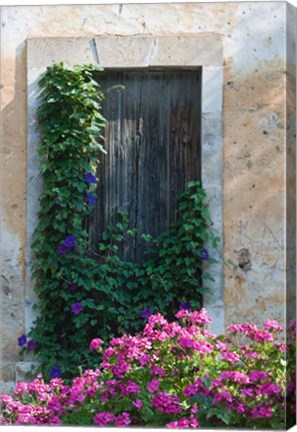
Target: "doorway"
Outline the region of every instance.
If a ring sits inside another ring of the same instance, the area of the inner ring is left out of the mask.
[[[169,227],[176,215],[177,198],[190,180],[201,180],[201,68],[187,70],[168,69],[108,70],[98,75],[98,81],[106,97],[103,103],[103,115],[107,121],[104,146],[108,153],[101,158],[97,173],[99,179],[97,193],[98,198],[94,210],[89,220],[89,230],[92,248],[96,248],[99,238],[109,225],[115,225],[118,211],[128,213],[131,228],[137,228],[137,234],[133,237],[129,236],[120,254],[123,259],[133,261],[142,260],[147,244],[140,234],[149,234],[154,238]]]

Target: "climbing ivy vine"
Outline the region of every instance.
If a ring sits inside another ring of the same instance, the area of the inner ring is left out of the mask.
[[[210,275],[202,271],[203,262],[213,261],[204,245],[209,243],[215,246],[219,240],[213,229],[206,201],[206,193],[198,182],[190,182],[179,199],[176,220],[168,230],[155,239],[143,232],[142,237],[148,241],[147,258],[139,263],[123,261],[117,251],[128,235],[136,235],[136,230],[130,227],[128,215],[119,211],[117,223],[106,230],[98,241],[98,249],[94,255],[90,247],[88,233],[85,228],[86,219],[92,210],[96,199],[97,166],[104,151],[102,129],[106,123],[101,113],[101,104],[104,97],[94,76],[101,69],[90,65],[68,68],[62,63],[49,67],[40,81],[41,90],[38,120],[40,125],[41,141],[39,150],[43,190],[40,201],[39,221],[32,246],[34,254],[32,266],[36,293],[39,299],[37,319],[29,335],[33,341],[32,345],[46,377],[62,375],[66,378],[76,375],[79,368],[93,367],[99,359],[88,350],[89,341],[96,336],[108,341],[112,336],[127,332],[135,332],[142,327],[144,321],[152,312],[159,312],[172,317],[179,307],[196,308],[201,304],[201,295],[206,286],[202,279],[212,279]]]

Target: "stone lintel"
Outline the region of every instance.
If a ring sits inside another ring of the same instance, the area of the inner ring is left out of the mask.
[[[218,34],[204,34],[162,35],[157,36],[149,35],[117,36],[101,36],[95,37],[95,41],[100,65],[104,68],[123,68],[168,67],[188,67],[211,66],[222,66],[223,62],[223,57],[222,40]]]

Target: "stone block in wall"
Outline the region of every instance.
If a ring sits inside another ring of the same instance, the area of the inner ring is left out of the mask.
[[[29,381],[33,379],[36,374],[37,366],[38,368],[38,363],[36,362],[17,362],[15,366],[15,380],[16,382],[21,381]]]
[[[149,60],[154,48],[154,38],[150,35],[144,35],[129,37],[131,36],[112,36],[100,36],[95,38],[96,46],[99,62],[104,68],[115,68],[119,67],[123,68],[128,67],[145,67],[149,66]]]
[[[96,62],[96,58],[94,56],[94,43],[92,38],[80,37],[75,38],[75,37],[70,38],[64,37],[50,37],[48,38],[35,38],[27,40],[27,53],[31,67],[37,68],[43,68],[52,64],[63,61],[64,62],[71,65],[75,64],[92,63]]]
[[[210,331],[218,335],[222,334],[223,332],[221,323],[224,322],[225,317],[224,314],[224,306],[220,306],[216,307],[209,306],[208,305],[207,310],[208,315],[212,318],[212,322],[210,326]]]
[[[173,66],[182,65],[187,67],[192,66],[203,65],[204,68],[210,65],[215,66],[221,66],[223,62],[223,54],[222,41],[219,34],[202,34],[164,35],[155,38],[155,48],[150,61],[150,66]]]
[[[210,152],[214,152],[218,153],[221,152],[222,144],[222,140],[223,128],[221,116],[214,117],[211,113],[202,113],[202,136],[203,144],[205,151]]]
[[[223,82],[223,67],[219,66],[209,66],[203,68],[202,76],[203,84],[203,88],[207,90],[202,94],[202,109],[203,113],[217,113],[217,115],[222,112],[223,104],[223,88],[221,83]]]
[[[205,164],[201,166],[203,179],[205,179],[203,184],[209,188],[219,186],[217,185],[222,185],[222,179],[223,161],[221,156],[221,152],[206,151],[206,149],[203,153],[203,161],[201,161]]]
[[[15,383],[14,381],[4,382],[0,381],[0,394],[12,394],[14,389]]]
[[[15,380],[15,364],[11,362],[3,362],[1,365],[1,369],[0,380],[4,382],[16,381]]]

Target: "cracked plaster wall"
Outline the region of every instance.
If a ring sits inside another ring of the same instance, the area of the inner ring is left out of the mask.
[[[1,381],[6,382],[6,387],[17,378],[21,378],[24,371],[14,365],[21,360],[16,340],[25,330],[26,280],[26,211],[27,127],[26,42],[27,38],[58,37],[89,37],[104,35],[160,35],[212,33],[221,36],[223,43],[224,100],[223,113],[223,192],[224,260],[232,259],[239,267],[235,270],[226,265],[224,279],[225,324],[247,320],[259,323],[269,317],[285,321],[285,296],[287,281],[290,289],[290,300],[294,297],[295,280],[293,247],[295,243],[293,206],[295,201],[295,89],[295,36],[296,14],[295,8],[284,2],[236,3],[143,4],[52,6],[15,6],[1,8],[1,59],[2,111],[1,170],[2,182],[1,273],[2,277],[1,300]],[[289,265],[285,258],[286,248],[290,256]],[[211,129],[208,136],[208,146],[212,141]],[[25,371],[31,359],[27,357]],[[286,212],[289,223],[285,224]],[[212,164],[215,171],[217,161]],[[288,246],[286,237],[291,239]]]

